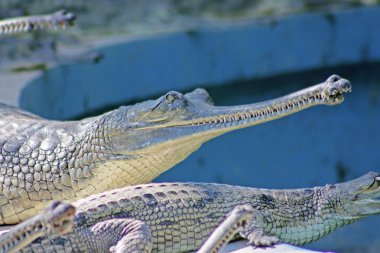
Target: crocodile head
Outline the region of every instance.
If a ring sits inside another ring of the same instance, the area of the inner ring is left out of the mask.
[[[363,176],[354,180],[344,183],[335,185],[338,186],[332,191],[339,196],[339,202],[342,206],[341,210],[343,215],[349,219],[358,219],[363,218],[367,216],[380,213],[380,173],[374,172],[369,172]]]
[[[211,98],[204,89],[197,89],[187,94],[171,91],[156,100],[147,101],[131,106],[124,106],[103,116],[107,126],[108,138],[112,150],[118,150],[121,154],[152,153],[164,151],[175,156],[176,163],[183,160],[203,143],[221,134],[238,129],[258,124],[285,116],[309,107],[320,104],[331,105],[342,103],[344,93],[351,91],[351,82],[334,75],[322,83],[279,98],[259,103],[235,106],[214,106]]]

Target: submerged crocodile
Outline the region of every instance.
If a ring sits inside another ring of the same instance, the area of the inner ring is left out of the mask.
[[[117,189],[83,199],[73,203],[77,210],[74,220],[74,228],[72,232],[62,236],[50,238],[45,237],[38,239],[25,248],[22,252],[51,252],[181,252],[196,250],[207,239],[214,228],[218,226],[237,205],[250,205],[253,209],[252,219],[247,222],[240,236],[247,239],[251,246],[270,246],[280,242],[301,245],[315,241],[338,228],[368,216],[380,213],[380,173],[371,172],[361,177],[344,183],[311,188],[288,190],[271,190],[216,184],[186,183],[159,183],[133,186]]]
[[[351,90],[350,82],[335,75],[328,78],[326,82],[307,88],[283,97],[255,104],[223,107],[213,106],[210,98],[205,90],[198,89],[184,95],[177,92],[170,92],[156,100],[148,101],[131,106],[124,106],[99,116],[78,121],[69,121],[63,122],[44,119],[16,108],[0,104],[0,224],[13,224],[26,219],[44,208],[48,202],[54,199],[72,201],[103,191],[135,184],[150,182],[159,175],[183,160],[207,141],[229,131],[259,124],[285,116],[316,105],[334,105],[343,102],[343,94]]]
[[[63,235],[71,231],[73,227],[73,222],[75,211],[75,207],[69,204],[65,204],[59,201],[53,201],[48,208],[47,208],[42,212],[28,220],[14,227],[5,233],[1,234],[0,239],[0,253],[11,253],[16,252],[26,246],[37,238],[47,235],[54,235],[52,234]]]

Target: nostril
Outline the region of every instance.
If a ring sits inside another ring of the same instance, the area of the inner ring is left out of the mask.
[[[340,77],[336,75],[334,75],[330,77],[332,78],[330,79],[334,82],[337,82],[340,78]]]
[[[351,89],[351,85],[350,82],[346,81],[348,82],[345,82],[343,86],[345,90],[346,89]]]

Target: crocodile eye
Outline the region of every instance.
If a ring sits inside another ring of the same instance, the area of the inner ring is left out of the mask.
[[[166,95],[165,100],[168,101],[166,102],[170,104],[173,103],[177,98],[178,100],[178,95],[177,95],[173,93],[170,93]]]

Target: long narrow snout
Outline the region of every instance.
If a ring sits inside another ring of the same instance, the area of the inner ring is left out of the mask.
[[[234,106],[222,107],[209,105],[207,110],[199,110],[197,115],[192,115],[192,119],[174,123],[176,125],[190,125],[194,126],[203,125],[219,125],[219,127],[227,127],[238,126],[239,128],[262,123],[289,115],[315,105],[325,104],[326,105],[334,105],[343,102],[344,98],[344,94],[351,91],[351,85],[349,81],[336,75],[333,75],[324,82],[288,95],[275,99],[253,104]]]

